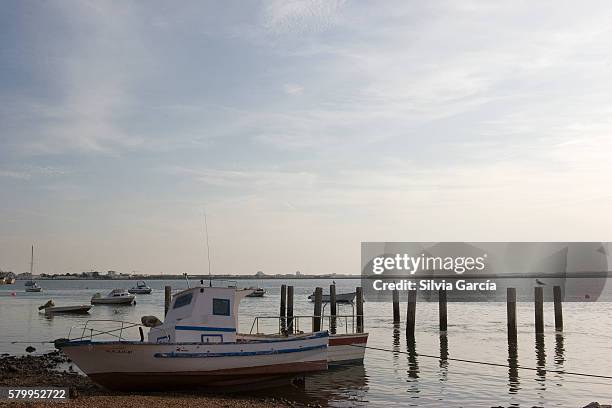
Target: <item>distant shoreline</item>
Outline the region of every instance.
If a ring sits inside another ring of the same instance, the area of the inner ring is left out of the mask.
[[[340,280],[345,279],[362,279],[361,275],[343,275],[339,276],[321,275],[285,276],[274,276],[256,277],[252,275],[218,275],[212,277],[212,280],[218,281],[221,280],[280,280],[295,279],[299,280],[303,279],[307,280],[316,279]],[[120,277],[107,277],[106,275],[98,277],[77,277],[60,275],[58,276],[35,276],[31,278],[33,280],[98,280],[102,281],[145,280],[183,280],[186,278],[181,275],[160,275]],[[209,275],[188,275],[189,280],[209,280]],[[18,278],[15,281],[27,281],[31,279]]]

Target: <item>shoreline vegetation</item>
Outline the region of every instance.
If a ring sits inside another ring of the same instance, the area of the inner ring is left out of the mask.
[[[108,391],[92,382],[88,377],[74,371],[69,358],[59,351],[55,351],[40,355],[32,355],[16,356],[5,353],[0,356],[0,387],[65,387],[69,389],[70,400],[61,403],[61,407],[88,407],[86,408],[117,406],[144,407],[182,407],[209,406],[233,408],[252,407],[270,408],[283,407],[314,407],[318,405],[306,405],[296,402],[278,398],[263,397],[259,398],[238,394],[216,395],[203,393],[183,392],[153,393],[121,393]],[[21,401],[19,406],[37,407],[48,406],[56,406],[56,403],[41,401]],[[0,402],[0,406],[15,406],[15,402],[5,400]]]
[[[137,279],[156,280],[182,280],[186,278],[182,275],[144,275],[138,274],[134,275],[118,276],[99,275],[95,276],[77,274],[59,275],[42,274],[40,275],[35,275],[31,278],[17,277],[15,281],[24,281],[32,279],[37,280],[133,280]],[[347,279],[361,279],[361,275],[293,275],[289,274],[285,275],[267,275],[263,276],[249,275],[217,275],[212,276],[212,281],[233,280],[265,280],[288,279],[332,279],[336,280]],[[190,280],[208,280],[211,278],[207,275],[188,275]]]

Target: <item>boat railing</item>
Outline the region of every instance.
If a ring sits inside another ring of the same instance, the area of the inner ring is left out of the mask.
[[[325,315],[321,316],[309,315],[301,315],[289,317],[285,316],[258,316],[254,318],[249,334],[261,334],[260,329],[260,321],[275,321],[278,329],[277,334],[298,334],[303,332],[302,327],[312,330],[315,324],[315,318],[321,318],[321,330],[329,329],[332,333],[336,333],[343,328],[346,334],[355,333],[356,321],[357,316],[354,314],[350,315]],[[262,327],[266,324],[262,322]]]
[[[146,327],[140,323],[108,319],[89,319],[84,325],[78,326],[71,326],[68,337],[69,340],[78,340],[91,339],[94,337],[106,335],[115,338],[119,341],[128,340],[124,338],[124,332],[130,329],[138,327],[140,336],[142,342],[144,339],[144,335],[142,327]],[[114,323],[121,326],[110,328],[99,328],[93,327],[93,324],[101,324],[109,323]],[[80,337],[72,338],[72,332],[78,330],[82,331]]]

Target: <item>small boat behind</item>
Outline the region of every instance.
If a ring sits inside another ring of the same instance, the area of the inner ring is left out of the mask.
[[[147,286],[145,281],[138,281],[136,285],[127,291],[131,294],[151,294],[152,290],[149,286]]]
[[[35,282],[33,282],[33,284],[29,286],[26,286],[25,292],[40,292],[42,291],[42,287],[41,287]]]
[[[56,306],[52,299],[45,304],[39,307],[38,310],[44,310],[44,313],[48,315],[55,314],[83,314],[88,313],[92,305],[84,305],[62,306]]]
[[[132,304],[135,298],[135,295],[129,293],[123,289],[114,289],[105,296],[103,296],[99,293],[96,293],[91,299],[91,304]]]
[[[247,295],[245,296],[248,297],[262,297],[264,296],[266,292],[265,289],[261,288],[258,288],[253,287],[245,289],[253,291]]]
[[[356,292],[352,292],[348,293],[340,293],[336,294],[336,303],[353,303],[354,299],[356,295]],[[330,295],[328,294],[323,294],[322,297],[322,302],[327,303],[331,302],[330,301]],[[315,298],[314,292],[313,294],[307,298],[313,302],[314,302]]]

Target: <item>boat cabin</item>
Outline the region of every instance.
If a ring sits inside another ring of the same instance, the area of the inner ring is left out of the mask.
[[[148,341],[154,343],[196,342],[201,343],[235,342],[238,323],[238,310],[241,299],[250,293],[250,290],[239,290],[235,288],[219,287],[195,287],[179,292],[173,296],[165,320],[161,325],[151,328],[148,335]]]

